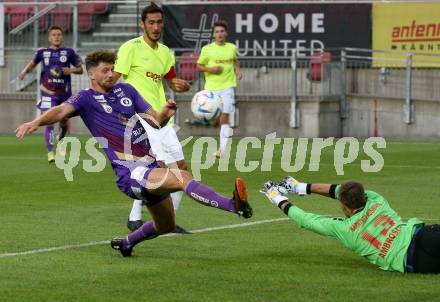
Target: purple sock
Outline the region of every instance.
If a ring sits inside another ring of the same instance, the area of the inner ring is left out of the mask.
[[[144,223],[141,227],[130,234],[124,239],[125,243],[129,245],[133,246],[145,240],[153,239],[157,237],[158,235],[153,221],[147,221],[149,222]]]
[[[60,132],[58,136],[58,141],[60,141],[66,136],[68,128],[67,125],[68,124],[64,124],[60,123]]]
[[[45,141],[46,147],[48,152],[51,152],[53,150],[54,140],[54,127],[52,126],[46,126],[45,133]]]
[[[217,193],[210,187],[200,183],[193,179],[187,185],[185,189],[186,194],[194,200],[203,205],[209,206],[221,209],[227,211],[232,212],[236,212],[235,208],[233,204],[232,200]]]

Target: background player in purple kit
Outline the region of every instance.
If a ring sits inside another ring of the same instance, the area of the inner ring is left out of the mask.
[[[42,69],[40,79],[41,98],[36,106],[43,112],[66,101],[72,94],[71,89],[71,74],[83,74],[82,61],[79,55],[71,48],[66,48],[62,47],[63,39],[63,32],[61,27],[57,26],[51,26],[48,31],[49,47],[39,49],[32,60],[19,74],[18,79],[22,81],[27,73],[29,73],[42,61]],[[45,141],[48,153],[48,159],[49,163],[54,162],[55,158],[53,149],[54,147],[54,129],[53,125],[48,125],[45,131]],[[66,134],[68,130],[68,120],[60,121],[60,128],[58,140],[61,140]]]
[[[91,89],[83,90],[65,102],[49,110],[39,117],[32,121],[19,126],[16,131],[16,136],[21,139],[26,135],[35,131],[40,126],[53,124],[71,116],[79,114],[93,136],[97,138],[111,163],[116,176],[116,182],[120,190],[131,198],[141,199],[146,205],[152,217],[152,221],[147,222],[125,238],[116,238],[111,240],[111,246],[120,251],[123,256],[131,256],[133,247],[140,242],[174,230],[175,226],[175,217],[170,193],[178,191],[185,191],[190,198],[204,205],[213,207],[237,214],[245,218],[250,218],[253,210],[247,201],[247,189],[245,183],[240,178],[236,179],[232,199],[222,196],[209,187],[194,180],[188,171],[178,169],[162,168],[153,157],[149,156],[151,148],[145,130],[137,118],[140,113],[150,125],[157,128],[164,126],[175,113],[177,107],[175,101],[169,100],[165,105],[161,113],[157,113],[140,95],[131,85],[123,83],[113,85],[113,66],[117,55],[108,51],[96,51],[86,56],[86,67],[91,83]],[[128,145],[131,150],[126,151]]]

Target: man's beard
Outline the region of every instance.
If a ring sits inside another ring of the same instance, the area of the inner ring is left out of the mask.
[[[112,88],[113,84],[112,82],[102,82],[98,84],[105,90],[108,91]]]
[[[161,34],[158,35],[158,39],[157,37],[156,39],[151,36],[153,35],[151,35],[145,30],[144,32],[148,37],[151,41],[156,42],[158,42],[160,40],[161,36]]]

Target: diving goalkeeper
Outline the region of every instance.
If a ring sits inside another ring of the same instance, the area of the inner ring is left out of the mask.
[[[412,218],[405,222],[389,205],[387,200],[376,192],[364,190],[362,184],[352,181],[346,182],[340,185],[330,184],[313,184],[301,183],[291,177],[287,177],[277,184],[270,181],[266,182],[262,191],[272,203],[278,206],[288,217],[296,222],[301,227],[322,235],[331,237],[339,241],[346,247],[357,254],[368,259],[372,263],[377,265],[383,270],[404,272],[423,273],[440,273],[440,224],[425,226],[423,222],[416,218]],[[283,194],[305,195],[314,193],[333,198],[339,200],[341,208],[346,218],[334,218],[308,213],[293,204]]]

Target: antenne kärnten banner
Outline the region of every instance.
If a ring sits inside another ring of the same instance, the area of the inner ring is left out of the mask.
[[[426,67],[440,67],[440,3],[379,3],[373,4],[372,25],[373,23],[372,42],[373,50],[390,50],[404,52],[410,52],[423,53],[428,55],[415,55],[413,58],[413,66]],[[406,54],[375,53],[373,56],[375,66],[405,66]],[[438,54],[439,56],[432,56],[432,54]]]

